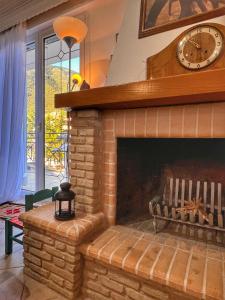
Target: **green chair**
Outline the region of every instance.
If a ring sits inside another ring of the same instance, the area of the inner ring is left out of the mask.
[[[23,241],[19,237],[23,236],[23,223],[20,221],[18,217],[12,217],[14,218],[9,218],[5,219],[5,254],[8,255],[12,253],[13,247],[13,241],[23,245]],[[58,187],[53,187],[51,190],[47,189],[39,191],[34,194],[25,195],[25,211],[29,211],[35,207],[35,203],[52,198],[52,201],[54,201],[54,194],[58,191]],[[22,231],[17,234],[13,235],[13,229],[14,227],[19,229],[22,230]]]

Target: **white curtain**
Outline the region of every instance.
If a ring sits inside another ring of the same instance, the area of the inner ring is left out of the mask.
[[[26,79],[25,48],[25,43],[26,31],[24,25],[18,25],[0,35],[0,203],[17,199],[21,189],[24,171],[25,159],[25,143],[24,126],[26,93],[25,84]]]

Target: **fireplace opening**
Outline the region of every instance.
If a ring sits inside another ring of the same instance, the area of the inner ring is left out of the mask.
[[[191,199],[196,196],[196,189],[198,189],[198,198],[202,197],[204,182],[209,188],[214,182],[215,190],[215,196],[214,203],[215,207],[219,205],[219,201],[221,201],[223,223],[225,218],[224,214],[225,200],[225,139],[211,139],[155,138],[118,138],[117,145],[117,197],[116,220],[116,224],[131,224],[140,221],[150,219],[149,206],[149,201],[155,197],[164,195],[168,178],[179,179],[179,185],[181,185],[182,181],[189,182],[193,185]],[[191,191],[186,187],[183,197],[186,201]],[[210,209],[210,191],[208,190],[207,210]],[[177,194],[178,202],[181,197],[181,188],[177,188]],[[220,200],[216,197],[219,193],[217,186],[220,191]],[[199,183],[199,188],[193,187]]]

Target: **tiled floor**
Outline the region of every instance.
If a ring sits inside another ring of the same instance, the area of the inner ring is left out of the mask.
[[[0,300],[40,300],[38,299],[47,300],[65,300],[65,298],[57,294],[43,285],[23,275],[23,249],[21,245],[14,243],[13,254],[9,256],[5,256],[4,251],[4,244],[5,246],[4,237],[4,222],[0,221]]]

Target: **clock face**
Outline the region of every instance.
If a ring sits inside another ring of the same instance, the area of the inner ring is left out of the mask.
[[[194,28],[191,30],[179,41],[177,49],[177,54],[179,62],[185,67],[192,70],[197,70],[205,67],[209,65],[217,59],[223,49],[223,37],[220,31],[216,28],[212,26],[207,25],[203,25]]]

